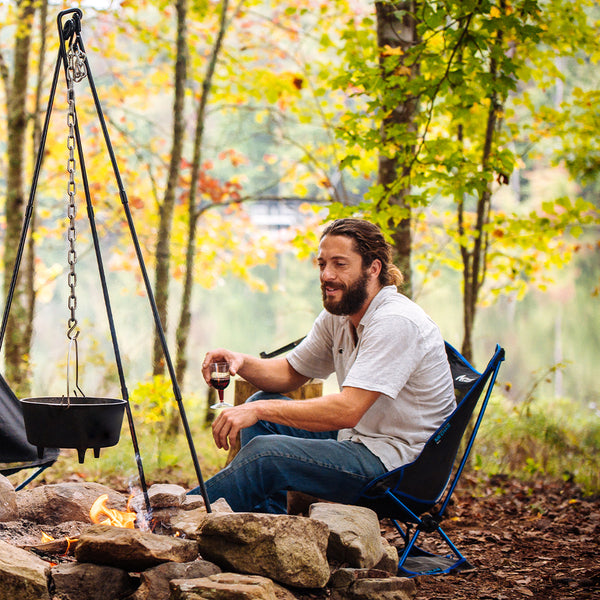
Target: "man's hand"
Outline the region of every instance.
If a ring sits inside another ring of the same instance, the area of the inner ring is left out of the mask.
[[[218,415],[212,424],[212,430],[213,436],[216,446],[220,449],[228,450],[235,440],[240,430],[253,425],[258,421],[256,410],[258,402],[254,402],[229,408],[221,409]]]
[[[285,393],[297,389],[309,379],[295,371],[290,365],[285,357],[279,357],[268,359],[262,359],[241,353],[220,348],[209,352],[205,355],[202,365],[202,376],[210,386],[210,363],[225,361],[229,363],[231,376],[238,375],[259,389],[268,392],[274,392]]]
[[[228,362],[230,366],[230,375],[234,377],[244,363],[244,355],[240,353],[236,353],[225,349],[217,349],[207,353],[202,364],[202,370],[203,376],[207,384],[210,384],[210,367],[211,363],[220,362]]]

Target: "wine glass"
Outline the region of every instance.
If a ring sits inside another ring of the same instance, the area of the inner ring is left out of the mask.
[[[232,406],[231,404],[224,401],[223,390],[230,384],[230,374],[229,370],[230,366],[228,362],[222,361],[220,362],[210,363],[210,384],[218,391],[219,399],[220,401],[210,406],[211,409],[220,409],[224,407]]]

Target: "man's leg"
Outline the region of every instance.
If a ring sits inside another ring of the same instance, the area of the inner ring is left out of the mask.
[[[244,429],[240,432],[240,446],[242,447],[255,437],[263,435],[271,435],[275,434],[301,438],[320,439],[336,439],[338,431],[313,432],[289,426],[277,424],[267,421],[259,421],[254,425]],[[272,399],[293,401],[289,397],[281,394],[264,392],[260,391],[247,398],[246,403],[253,402],[259,400],[268,400]]]
[[[235,511],[286,513],[286,490],[300,491],[328,500],[344,502],[356,496],[370,480],[386,471],[381,461],[361,444],[350,442],[336,442],[337,432],[313,432],[260,420],[254,426],[241,430],[241,449],[229,465],[205,483],[210,502],[223,496]],[[290,399],[282,395],[259,392],[249,398],[247,402],[263,399]],[[190,494],[200,494],[199,488],[195,488]]]
[[[294,438],[322,440],[331,439],[335,440],[337,437],[337,431],[315,432],[261,420],[254,425],[244,429],[240,432],[240,445],[242,449],[246,445],[253,439],[260,436],[273,435],[278,435],[289,436]],[[281,513],[285,513],[287,505],[287,495],[286,491],[280,490],[253,508],[253,512]],[[249,397],[245,402],[250,402],[267,399],[292,400],[288,396],[260,391]]]
[[[346,502],[357,496],[364,486],[376,476],[383,474],[386,470],[380,460],[361,444],[347,441],[299,438],[281,435],[262,435],[254,438],[245,445],[228,466],[206,482],[207,492],[211,503],[223,496],[235,512],[286,512],[285,491],[292,490],[303,492],[326,500]]]

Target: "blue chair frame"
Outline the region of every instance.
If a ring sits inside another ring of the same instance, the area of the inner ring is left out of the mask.
[[[480,374],[451,344],[445,343],[454,383],[458,406],[430,438],[415,461],[380,476],[368,484],[353,503],[371,508],[377,513],[380,519],[387,518],[391,520],[405,542],[399,561],[399,574],[410,577],[426,574],[440,574],[472,567],[444,531],[440,524],[469,457],[501,365],[505,358],[505,350],[498,345],[485,370]],[[416,545],[420,533],[437,534],[450,551],[449,555],[441,556],[424,551]],[[474,417],[474,423],[467,441],[464,445],[463,439]],[[405,523],[404,529],[399,522]],[[461,444],[464,448],[460,454]]]

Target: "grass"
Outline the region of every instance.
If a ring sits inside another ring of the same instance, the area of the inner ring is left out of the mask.
[[[534,399],[530,402],[516,406],[499,396],[493,396],[474,448],[474,467],[488,474],[502,474],[516,476],[523,479],[534,478],[539,475],[573,481],[588,495],[600,493],[600,413],[595,406],[581,406],[573,400],[547,399]]]

